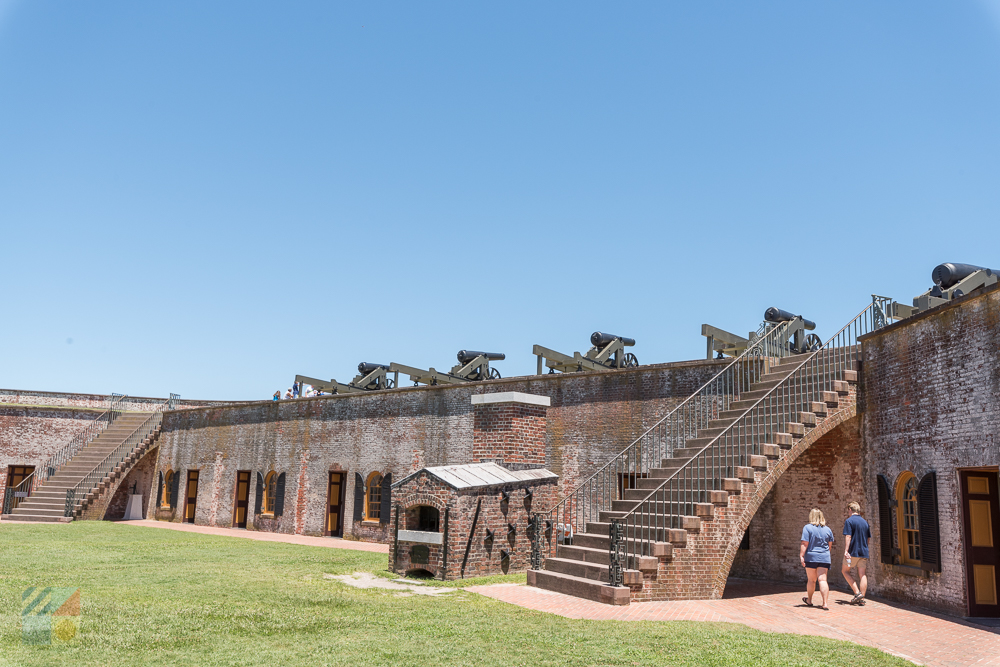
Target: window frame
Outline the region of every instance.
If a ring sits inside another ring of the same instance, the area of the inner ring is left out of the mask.
[[[921,567],[921,551],[919,505],[919,480],[914,473],[907,471],[902,473],[897,481],[895,493],[897,536],[899,548],[899,564],[908,566]],[[912,517],[913,527],[909,527],[908,517]],[[915,552],[915,558],[911,556],[911,551]]]
[[[168,469],[164,474],[164,482],[161,497],[161,502],[159,506],[160,509],[171,509],[171,487],[175,473],[172,469]]]
[[[382,483],[384,476],[380,471],[373,471],[368,477],[366,481],[365,492],[365,504],[363,521],[370,522],[381,522],[381,511]]]
[[[277,481],[277,473],[272,470],[265,476],[263,486],[261,515],[274,516]]]

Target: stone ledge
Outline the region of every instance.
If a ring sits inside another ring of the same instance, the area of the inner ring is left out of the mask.
[[[471,401],[472,405],[482,405],[498,403],[516,403],[549,407],[551,404],[551,398],[547,396],[534,395],[521,392],[501,392],[497,393],[471,395]]]

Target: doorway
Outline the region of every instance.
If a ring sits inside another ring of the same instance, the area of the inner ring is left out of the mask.
[[[250,471],[237,471],[236,490],[233,523],[233,528],[246,528],[249,495]]]
[[[343,519],[342,513],[343,504],[344,486],[343,481],[346,473],[338,472],[330,472],[328,484],[328,508],[325,535],[329,536],[338,537],[342,537]]]
[[[185,504],[184,522],[194,524],[195,520],[196,503],[199,474],[199,470],[189,470],[187,476]]]
[[[11,500],[4,499],[5,504],[9,504],[10,511],[18,507],[21,501],[27,497],[33,483],[29,482],[24,488],[15,490],[14,489],[30,476],[35,470],[34,466],[9,466],[7,478],[7,490],[4,492],[12,494]]]
[[[998,501],[998,474],[994,471],[960,471],[964,522],[966,571],[969,602],[969,615],[976,617],[1000,617],[1000,601],[998,601],[997,580],[1000,566],[1000,508]]]

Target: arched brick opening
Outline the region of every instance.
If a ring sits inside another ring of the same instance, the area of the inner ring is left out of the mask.
[[[770,481],[769,489],[758,495],[759,501],[750,503],[744,510],[741,525],[748,525],[748,545],[740,532],[735,534],[727,546],[725,574],[733,577],[793,583],[805,582],[805,575],[799,561],[799,547],[802,528],[807,521],[809,509],[816,507],[823,511],[837,541],[832,557],[832,571],[839,572],[843,522],[847,515],[847,504],[852,501],[861,502],[866,518],[871,520],[873,508],[864,507],[863,477],[861,473],[860,420],[853,409],[835,424],[830,425],[810,443],[802,442],[789,453],[792,457],[786,469],[777,475],[772,470],[767,477]]]

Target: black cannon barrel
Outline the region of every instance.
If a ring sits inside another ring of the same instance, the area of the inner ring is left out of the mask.
[[[943,263],[934,268],[932,272],[932,281],[937,285],[944,289],[948,289],[960,282],[977,271],[987,269],[984,267],[968,264],[950,263]],[[993,274],[998,271],[990,269]]]
[[[596,331],[591,335],[591,343],[596,347],[601,347],[610,343],[617,339],[621,340],[625,346],[635,346],[635,340],[613,334]]]
[[[363,375],[366,375],[380,368],[388,369],[390,364],[383,364],[368,362],[361,362],[358,366],[358,372]]]
[[[462,350],[457,353],[457,358],[460,363],[465,364],[470,362],[478,356],[484,356],[491,361],[505,360],[505,354],[503,353],[477,351],[473,350]]]
[[[776,323],[791,321],[800,316],[791,313],[775,307],[770,307],[765,311],[764,318],[767,322]],[[815,330],[816,324],[809,320],[802,318],[805,330]]]

